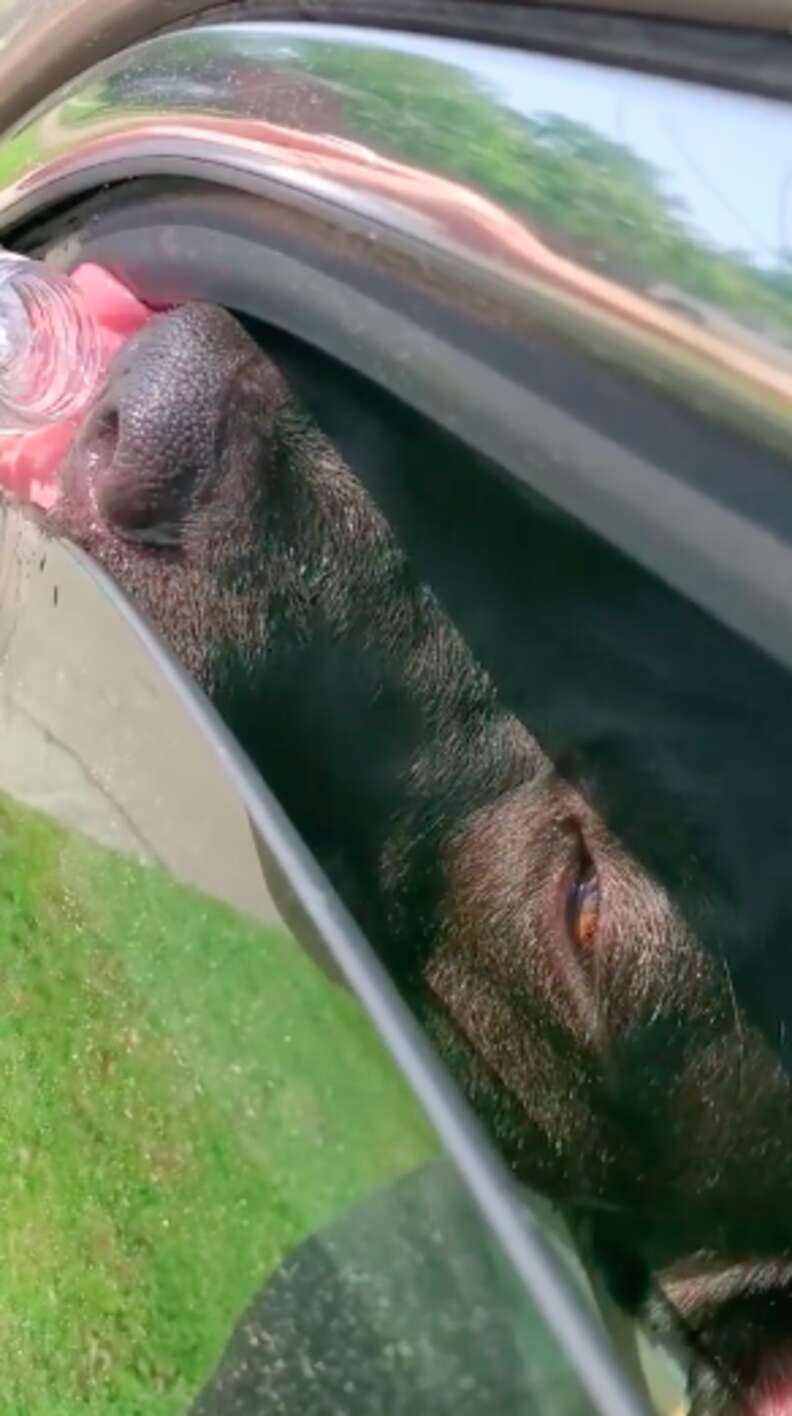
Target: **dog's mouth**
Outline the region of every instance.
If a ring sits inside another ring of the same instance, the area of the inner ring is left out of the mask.
[[[760,1376],[749,1398],[749,1410],[756,1413],[756,1416],[782,1416],[792,1410],[792,1352],[787,1352],[768,1364],[767,1372]]]
[[[696,1416],[792,1416],[792,1258],[772,1261],[728,1263],[702,1258],[676,1266],[663,1275],[660,1287],[681,1325],[694,1356],[691,1381],[692,1409]]]
[[[751,1350],[725,1350],[714,1360],[710,1356],[705,1370],[693,1365],[693,1397],[692,1416],[737,1416],[740,1412],[748,1416],[789,1416],[792,1411],[792,1333],[779,1337],[764,1347],[760,1345]],[[709,1395],[714,1385],[718,1393],[713,1403]]]

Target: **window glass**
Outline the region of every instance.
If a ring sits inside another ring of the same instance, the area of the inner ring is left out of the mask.
[[[27,1413],[184,1413],[279,1411],[586,1412],[591,1409],[567,1358],[541,1321],[363,1010],[325,958],[319,962],[297,944],[276,910],[247,814],[204,736],[134,632],[73,555],[16,514],[0,508],[0,929],[2,982],[0,1160],[4,1198],[0,1243],[0,1324],[5,1334],[3,1391],[7,1409]]]

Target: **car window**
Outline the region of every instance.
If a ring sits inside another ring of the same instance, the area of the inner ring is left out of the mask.
[[[152,320],[119,365],[61,467],[47,527],[83,546],[82,560],[17,511],[6,513],[1,591],[4,713],[0,787],[8,796],[9,940],[44,929],[48,1052],[33,1024],[11,1075],[34,1077],[35,1122],[11,1116],[20,1190],[44,1135],[79,1166],[64,1199],[50,1180],[33,1191],[86,1242],[75,1216],[118,1204],[133,1233],[121,1266],[136,1302],[91,1279],[91,1301],[112,1306],[137,1376],[201,1414],[278,1402],[283,1409],[369,1409],[377,1390],[387,1409],[582,1409],[716,1412],[734,1399],[763,1414],[786,1395],[788,1114],[787,671],[602,540],[375,386],[278,330],[203,303]],[[428,1073],[412,1074],[401,1051],[412,1015],[505,1165],[499,1182],[544,1255],[540,1282],[511,1250],[473,1179],[484,1138],[460,1153]],[[220,761],[237,738],[265,781],[252,798],[201,751],[202,735],[155,678],[160,635],[203,687],[227,725]],[[196,1364],[183,1384],[146,1366],[129,1332],[172,1331],[144,1303],[174,1303],[168,1258],[181,1235],[189,1252],[190,1336]],[[335,891],[368,939],[379,982],[366,993],[327,904]],[[304,874],[274,849],[261,802],[278,806],[323,874]],[[53,1342],[65,1354],[60,1325],[82,1303],[54,1289]],[[128,594],[154,628],[123,638]],[[159,1205],[172,1170],[181,1218]],[[558,1260],[575,1304],[557,1307]],[[60,991],[82,960],[76,1004]],[[411,1081],[412,1094],[386,1057],[385,1038]],[[79,1143],[58,1133],[74,1107]],[[24,972],[8,997],[36,997]],[[392,1028],[393,986],[409,1009]]]
[[[155,999],[173,1055],[229,1088],[233,1171],[283,1217],[260,1283],[250,1267],[215,1325],[211,1356],[185,1396],[202,1416],[231,1407],[553,1409],[591,1399],[610,1416],[645,1399],[663,1413],[792,1410],[788,817],[788,293],[783,234],[787,155],[777,106],[691,85],[432,39],[232,26],[163,38],[81,84],[9,149],[6,221],[107,176],[128,178],[21,239],[60,265],[101,259],[158,309],[195,296],[214,302],[153,321],[86,421],[54,489],[49,527],[79,544],[132,599],[208,696],[264,781],[251,797],[235,766],[220,791],[180,716],[173,730],[135,655],[105,647],[93,608],[67,619],[80,597],[24,537],[10,558],[5,780],[14,811],[44,811],[63,844],[46,847],[33,815],[22,854],[31,889],[9,918],[9,939],[29,938],[31,921],[76,941],[56,956],[62,974],[100,934],[147,1019]],[[133,1227],[128,1287],[148,1292],[150,1175],[127,1202],[125,1163],[97,1162],[92,1132],[73,1154],[91,1157],[90,1196],[108,1182]],[[159,1130],[222,1156],[215,1099],[195,1122],[178,1086]],[[126,1381],[142,1371],[139,1309],[110,1295]],[[121,1153],[157,1110],[118,1106],[108,1085]],[[238,1262],[248,1190],[236,1230],[215,1222],[224,1263]],[[74,1017],[92,1022],[103,967],[88,953],[91,992]],[[88,599],[117,606],[107,582],[81,562]],[[28,1080],[48,1056],[35,1029],[19,1073]],[[272,797],[298,837],[273,848]],[[47,975],[57,1057],[64,997]],[[185,1186],[184,1215],[224,1207]],[[93,1089],[79,1104],[107,1148]],[[218,1270],[181,1222],[214,1292]],[[274,1082],[272,1102],[257,1100],[257,1066]],[[67,906],[40,863],[57,860]],[[140,1379],[165,1390],[167,1362]],[[240,917],[259,931],[239,945]]]
[[[7,1335],[3,1394],[9,1410],[40,1412],[154,1413],[278,1411],[587,1412],[593,1409],[569,1357],[549,1331],[373,1026],[319,941],[305,951],[285,924],[265,875],[267,849],[195,718],[186,713],[156,662],[82,562],[8,508],[0,508],[0,937],[3,945],[2,1108],[4,1219],[0,1236],[0,1320]],[[536,1208],[565,1269],[598,1326],[602,1319],[560,1222]],[[290,915],[286,882],[273,891]]]

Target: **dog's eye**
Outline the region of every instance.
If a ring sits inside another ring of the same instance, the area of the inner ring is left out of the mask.
[[[598,928],[600,911],[600,888],[599,877],[595,864],[582,842],[577,869],[568,891],[566,912],[568,932],[573,943],[579,950],[588,950],[593,945]]]

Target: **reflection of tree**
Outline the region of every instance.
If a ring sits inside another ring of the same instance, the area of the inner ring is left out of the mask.
[[[480,191],[527,220],[533,232],[562,254],[638,288],[666,285],[671,306],[678,291],[725,310],[760,332],[765,327],[792,338],[792,251],[779,267],[767,270],[754,266],[747,255],[716,247],[689,226],[683,206],[665,187],[665,174],[626,145],[561,114],[522,115],[501,102],[460,67],[423,56],[378,48],[293,38],[270,45],[251,38],[246,49],[232,33],[203,41],[197,35],[173,36],[158,68],[147,59],[104,81],[115,105],[160,109],[178,70],[181,96],[200,110],[253,115],[261,110],[262,87],[266,83],[266,119],[298,130],[308,120],[309,129],[354,138],[383,154],[449,177]],[[269,63],[266,80],[262,80],[261,59]]]
[[[786,248],[781,252],[778,266],[773,270],[767,273],[766,279],[769,286],[780,294],[782,298],[792,303],[792,248]]]
[[[682,205],[664,189],[663,173],[624,144],[613,141],[587,125],[558,114],[520,115],[477,86],[464,69],[428,58],[355,45],[346,47],[305,40],[288,45],[314,75],[331,85],[353,123],[355,137],[399,158],[439,171],[480,189],[527,217],[538,234],[546,233],[585,263],[641,285],[660,280],[727,309],[755,326],[792,327],[792,262],[768,272],[755,266],[746,255],[717,248],[688,226]]]

